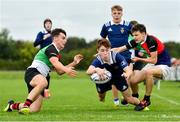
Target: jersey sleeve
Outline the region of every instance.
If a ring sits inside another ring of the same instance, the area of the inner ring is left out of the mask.
[[[130,22],[128,26],[129,34],[132,35],[131,31],[132,27],[132,23],[131,25]]]
[[[149,49],[150,52],[154,52],[157,51],[157,43],[154,38],[150,38],[148,42],[147,40],[147,45]]]
[[[106,38],[108,34],[106,30],[106,25],[104,24],[100,33],[100,36],[104,38]]]
[[[123,69],[128,66],[128,64],[124,57],[122,56],[118,53],[116,54],[116,58],[115,58],[120,67]]]
[[[34,42],[34,47],[35,47],[43,42],[43,33],[41,32],[39,32],[36,37],[35,41]]]
[[[136,40],[131,40],[131,42],[130,40],[126,46],[127,50],[128,49],[134,48],[139,44],[134,41]]]
[[[100,67],[101,69],[101,62],[96,58],[92,61],[91,65],[95,67]]]
[[[58,57],[59,54],[55,47],[52,45],[48,47],[45,51],[45,53],[49,59],[52,57]]]

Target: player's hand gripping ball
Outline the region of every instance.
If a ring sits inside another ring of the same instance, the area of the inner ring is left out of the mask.
[[[105,77],[106,79],[105,80],[101,80],[99,75],[97,73],[93,73],[90,77],[93,82],[97,84],[103,84],[109,82],[111,80],[112,76],[110,72],[106,70],[105,73]]]

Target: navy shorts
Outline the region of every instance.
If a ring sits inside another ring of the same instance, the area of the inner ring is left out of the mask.
[[[30,84],[30,82],[33,78],[35,76],[41,73],[35,68],[28,68],[25,73],[25,77],[24,78],[28,88],[28,92],[29,94],[34,87],[33,88]],[[49,83],[50,77],[48,73],[48,76],[46,78],[48,82],[48,86],[46,87],[49,87]],[[44,89],[41,94],[43,97],[44,95]]]
[[[96,88],[98,93],[105,93],[107,91],[112,89],[112,85],[115,85],[118,90],[122,92],[128,89],[128,85],[126,79],[123,77],[119,77],[117,78],[113,78],[108,82],[104,84],[96,84]]]

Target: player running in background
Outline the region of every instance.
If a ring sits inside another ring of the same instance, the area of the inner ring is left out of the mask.
[[[153,83],[153,78],[166,79],[170,74],[170,67],[171,63],[170,61],[170,57],[163,43],[157,38],[151,35],[147,34],[146,29],[146,27],[142,24],[136,24],[132,29],[132,33],[134,38],[135,39],[126,45],[118,48],[114,48],[115,51],[119,52],[133,48],[136,48],[139,42],[140,44],[141,42],[141,47],[144,48],[149,55],[150,56],[146,58],[134,57],[132,60],[135,62],[140,61],[148,63],[141,71],[135,71],[133,77],[131,77],[130,82],[132,86],[137,88],[138,83],[139,83],[144,80],[146,80],[146,91],[143,99],[140,104],[136,106],[135,110],[139,111],[143,109],[151,104],[150,97],[152,90],[154,82]],[[133,94],[138,94],[138,89],[134,89],[133,92]],[[145,72],[145,74],[141,73],[144,72]]]
[[[108,37],[109,40],[111,44],[111,48],[114,48],[122,46],[127,44],[128,42],[128,37],[131,32],[131,29],[132,27],[130,23],[122,19],[123,13],[123,8],[119,5],[115,5],[111,7],[112,21],[110,21],[104,24],[100,33],[101,37],[104,38]],[[119,104],[118,91],[114,85],[112,85],[112,91],[114,99],[114,104],[115,106],[119,106]],[[130,63],[131,55],[130,51],[127,50],[127,51],[121,53],[122,56],[124,56],[127,62]],[[128,103],[123,101],[123,102],[121,103],[126,104]]]
[[[81,61],[83,57],[79,54],[74,57],[74,61],[66,66],[63,65],[59,60],[62,58],[60,54],[60,51],[64,49],[66,42],[67,42],[66,33],[63,29],[59,29],[57,28],[52,31],[51,35],[53,39],[53,43],[46,47],[40,50],[39,51],[36,55],[31,65],[27,69],[25,75],[25,81],[27,85],[28,89],[28,93],[29,93],[25,102],[23,103],[18,102],[16,103],[12,100],[9,101],[7,107],[3,110],[9,112],[13,110],[18,110],[20,114],[21,113],[23,114],[27,114],[31,112],[36,112],[40,111],[42,105],[43,99],[43,93],[44,89],[48,86],[49,83],[46,78],[49,73],[51,69],[55,69],[56,72],[60,75],[65,73],[72,77],[76,76],[77,72],[72,68],[76,65]]]
[[[87,72],[88,75],[92,75],[93,73],[97,73],[100,77],[102,80],[106,78],[104,76],[105,70],[106,70],[110,71],[112,75],[112,79],[108,82],[103,84],[96,84],[96,88],[98,93],[99,99],[102,102],[104,102],[106,93],[107,91],[112,89],[112,84],[120,91],[121,91],[124,98],[130,103],[134,105],[136,105],[140,104],[140,102],[138,98],[132,97],[127,81],[131,75],[132,74],[132,70],[128,65],[128,64],[124,58],[123,56],[122,56],[118,53],[111,51],[111,46],[108,40],[106,39],[102,39],[98,41],[97,45],[97,49],[98,53],[96,57],[91,64],[88,69]]]

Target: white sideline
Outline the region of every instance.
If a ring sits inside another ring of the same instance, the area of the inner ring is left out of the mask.
[[[180,103],[170,99],[168,99],[157,94],[154,94],[153,92],[153,96],[154,96],[168,102],[174,105],[175,104],[176,105],[180,105]]]

